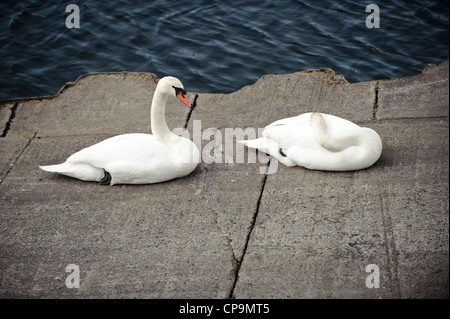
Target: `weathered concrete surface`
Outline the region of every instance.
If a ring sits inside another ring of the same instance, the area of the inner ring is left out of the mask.
[[[380,81],[379,84],[377,118],[382,119],[405,118],[442,117],[448,117],[449,113],[449,85],[448,80],[449,68],[448,61],[439,66],[430,65],[419,75],[391,81]]]
[[[267,75],[254,84],[231,94],[190,94],[196,105],[192,112],[173,98],[166,109],[170,128],[186,126],[194,139],[205,148],[220,145],[212,150],[220,162],[203,161],[189,177],[155,185],[122,185],[106,187],[44,172],[37,165],[58,163],[77,150],[113,135],[129,132],[149,132],[149,106],[157,80],[153,74],[135,73],[89,74],[64,87],[57,96],[0,103],[0,127],[7,135],[0,139],[0,243],[0,296],[19,298],[431,298],[448,298],[448,107],[448,60],[437,66],[430,66],[421,74],[411,78],[350,84],[330,70],[314,70],[284,75]],[[275,120],[313,110],[334,114],[376,129],[383,139],[384,149],[380,159],[372,168],[352,173],[319,172],[279,165],[275,174],[263,175],[258,170],[267,166],[266,162],[248,163],[247,152],[242,163],[237,164],[234,152],[226,154],[226,128],[261,128]],[[380,288],[367,289],[365,267],[370,264],[378,265],[380,272]],[[80,288],[67,288],[65,267],[74,263],[80,267]],[[201,121],[201,137],[197,132]]]

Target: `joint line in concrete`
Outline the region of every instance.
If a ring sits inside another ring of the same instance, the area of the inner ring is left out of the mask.
[[[229,299],[233,299],[235,298],[234,293],[235,287],[237,283],[241,266],[243,264],[246,253],[250,239],[252,233],[255,226],[260,207],[261,202],[265,187],[265,186],[267,179],[268,174],[265,174],[264,177],[262,184],[260,194],[257,203],[256,209],[250,227],[243,250],[242,256],[240,262],[238,260],[235,272],[235,276],[233,284],[229,294]],[[269,159],[268,166],[270,166],[270,161],[273,159]]]
[[[378,107],[379,93],[379,81],[376,81],[374,93],[374,103],[372,112],[372,116],[373,120],[376,120],[376,116]]]
[[[194,98],[191,104],[191,108],[187,116],[186,121],[184,127],[184,129],[187,129],[188,124],[190,120],[192,113],[194,110],[196,106],[198,95],[199,94],[195,94]]]
[[[16,115],[17,107],[18,109],[19,104],[17,101],[10,110],[11,110],[10,116],[6,124],[1,136],[0,137],[6,137],[6,136],[10,129],[11,125],[12,122]]]

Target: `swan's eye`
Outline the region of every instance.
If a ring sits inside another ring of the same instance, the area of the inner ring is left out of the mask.
[[[175,90],[175,94],[177,97],[179,93],[180,95],[180,93],[184,96],[186,95],[186,91],[182,88],[177,88],[179,87],[172,86]]]

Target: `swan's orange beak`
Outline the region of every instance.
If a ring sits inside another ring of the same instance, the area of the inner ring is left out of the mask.
[[[185,104],[189,107],[191,107],[191,103],[190,102],[183,93],[181,90],[177,95],[178,98]]]

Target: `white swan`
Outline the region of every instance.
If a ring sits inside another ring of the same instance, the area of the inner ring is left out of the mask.
[[[308,169],[332,171],[350,171],[364,169],[374,164],[380,157],[382,150],[382,144],[380,136],[372,129],[359,126],[347,120],[332,115],[317,113],[305,113],[298,116],[279,120],[265,127],[261,137],[253,140],[237,141],[247,146],[260,150],[274,157],[286,166],[301,166]]]
[[[169,96],[176,96],[190,108],[190,101],[186,97],[186,92],[182,84],[176,77],[163,77],[158,83],[153,97],[151,109],[151,125],[153,134],[134,133],[115,136],[93,145],[73,154],[63,164],[44,166],[39,167],[45,171],[54,172],[76,178],[85,181],[95,181],[104,184],[142,184],[157,183],[185,176],[191,173],[200,161],[200,152],[194,143],[190,140],[174,134],[168,128],[165,118],[165,105]]]

